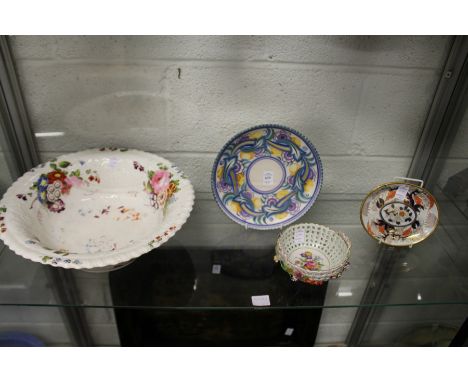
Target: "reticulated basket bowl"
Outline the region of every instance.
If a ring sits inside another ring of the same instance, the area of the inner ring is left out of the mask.
[[[351,243],[348,237],[344,234],[340,232],[336,232],[329,228],[321,225],[310,223],[305,223],[292,226],[281,232],[277,240],[276,249],[275,261],[279,262],[284,270],[289,273],[293,281],[300,281],[311,284],[320,284],[331,279],[339,277],[349,266]]]
[[[88,150],[60,156],[29,171],[19,178],[7,191],[0,202],[0,237],[16,254],[33,261],[65,268],[110,270],[119,267],[137,257],[161,245],[174,235],[188,219],[194,203],[194,191],[190,182],[177,167],[158,155],[136,150],[106,148]]]

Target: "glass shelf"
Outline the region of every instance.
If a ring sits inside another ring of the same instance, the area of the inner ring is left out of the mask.
[[[373,270],[383,251],[391,251],[394,264],[388,280],[391,291],[385,303],[372,306],[410,306],[453,305],[468,311],[468,277],[466,263],[455,244],[453,237],[454,222],[466,222],[464,217],[448,198],[437,192],[442,214],[440,226],[432,237],[410,249],[379,246],[377,242],[369,237],[359,224],[359,211],[362,194],[323,194],[319,201],[301,221],[312,221],[342,230],[350,236],[353,243],[350,269],[339,279],[333,280],[321,286],[313,286],[293,281],[273,260],[274,246],[278,231],[252,231],[231,222],[224,216],[209,195],[197,195],[198,199],[191,217],[179,233],[164,246],[142,256],[126,267],[109,273],[95,273],[73,270],[81,297],[81,304],[75,306],[90,308],[134,308],[168,310],[226,310],[277,309],[355,308],[362,306],[361,298]],[[3,248],[0,258],[0,305],[31,306],[65,306],[56,303],[48,278],[43,276],[46,266],[28,261],[14,254],[7,248]],[[252,306],[251,296],[268,295],[272,304],[268,307]],[[342,219],[338,225],[333,220],[332,208],[342,210]],[[220,274],[213,273],[213,265],[220,265]]]

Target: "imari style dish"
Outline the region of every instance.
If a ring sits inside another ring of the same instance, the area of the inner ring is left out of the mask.
[[[436,200],[428,191],[421,187],[410,183],[394,182],[381,185],[369,193],[363,202],[361,208],[361,223],[368,234],[380,242],[392,246],[411,246],[426,239],[437,227],[439,214]]]
[[[194,192],[191,184],[181,171],[163,158],[157,155],[135,150],[117,149],[94,149],[61,156],[37,167],[24,174],[8,189],[0,203],[1,238],[14,252],[28,259],[57,267],[86,269],[119,266],[161,245],[174,235],[189,217],[194,201]]]
[[[342,233],[334,231],[327,227],[321,225],[310,223],[305,223],[292,226],[280,233],[276,246],[276,252],[274,260],[280,263],[283,269],[290,274],[292,281],[298,281],[296,280],[315,285],[319,285],[326,281],[340,277],[349,266],[351,243],[348,237]]]
[[[247,228],[262,229],[271,229],[280,228],[297,220],[311,207],[320,192],[323,176],[322,165],[317,151],[307,138],[296,131],[277,125],[260,125],[242,132],[233,137],[222,149],[215,160],[212,177],[212,189],[215,200],[228,217]]]

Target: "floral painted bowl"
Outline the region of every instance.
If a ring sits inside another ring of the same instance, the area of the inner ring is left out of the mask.
[[[336,232],[327,227],[321,225],[310,223],[305,223],[292,226],[287,229],[279,235],[276,246],[276,253],[274,260],[280,263],[283,269],[290,274],[292,281],[298,281],[296,280],[315,285],[319,285],[328,280],[340,277],[345,270],[349,267],[349,263],[351,243],[348,237],[342,233]]]
[[[135,150],[105,148],[88,150],[60,156],[29,171],[12,184],[0,202],[0,238],[16,253],[28,259],[57,267],[83,269],[109,269],[116,268],[161,245],[174,235],[188,219],[194,203],[194,192],[190,182],[177,167],[158,155]]]
[[[438,224],[439,209],[436,200],[426,189],[410,183],[402,182],[391,182],[379,186],[370,192],[362,202],[360,215],[362,225],[368,234],[381,243],[392,246],[409,247],[426,239],[434,232]]]

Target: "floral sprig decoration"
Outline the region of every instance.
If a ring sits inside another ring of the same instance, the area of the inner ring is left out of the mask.
[[[167,166],[161,163],[157,163],[158,170],[150,170],[146,171],[147,176],[147,180],[143,182],[144,189],[150,195],[151,205],[157,209],[165,207],[168,201],[174,194],[180,190],[179,179],[174,179],[173,174],[169,171]],[[135,169],[136,169],[144,173],[145,169],[142,165],[135,161],[133,164]]]
[[[51,212],[55,212],[59,213],[65,209],[65,204],[62,199],[63,195],[67,195],[73,187],[80,187],[84,185],[89,185],[90,181],[100,183],[100,179],[96,171],[89,169],[86,170],[87,180],[83,178],[79,169],[71,171],[65,170],[72,164],[68,161],[63,161],[57,162],[57,159],[52,159],[49,164],[52,171],[41,174],[36,182],[34,182],[30,189],[37,192],[37,200],[48,208]],[[16,195],[23,200],[27,200],[25,195]]]
[[[307,270],[313,271],[322,269],[323,265],[320,260],[320,256],[314,256],[311,252],[307,251],[306,251],[300,255],[301,259],[300,260],[296,262],[296,264],[301,266]]]

